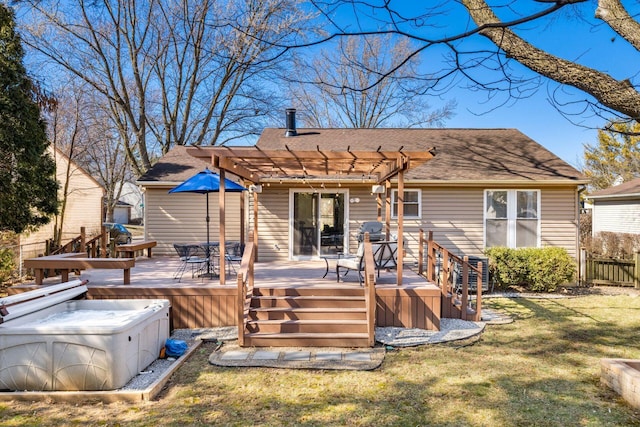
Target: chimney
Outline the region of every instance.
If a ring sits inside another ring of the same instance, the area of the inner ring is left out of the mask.
[[[287,110],[286,108],[286,128],[285,137],[290,137],[295,136],[297,135],[295,119],[296,109],[292,108],[288,108]]]

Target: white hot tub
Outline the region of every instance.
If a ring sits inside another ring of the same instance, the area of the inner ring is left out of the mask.
[[[0,390],[60,391],[83,390],[111,390],[121,388],[132,378],[158,358],[160,351],[169,335],[169,300],[86,300],[73,299],[85,295],[87,289],[83,282],[77,280],[0,299]]]

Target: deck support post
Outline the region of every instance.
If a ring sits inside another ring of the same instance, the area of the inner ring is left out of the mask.
[[[385,240],[390,241],[390,232],[391,210],[391,182],[388,178],[385,182],[385,236]]]
[[[258,262],[258,216],[259,196],[259,192],[253,192],[253,238],[252,240],[254,244],[254,262]]]
[[[469,301],[468,295],[469,287],[468,279],[469,277],[469,259],[468,255],[463,257],[462,274],[462,289],[461,312],[461,320],[467,320],[467,309]]]
[[[220,181],[219,188],[219,251],[220,255],[219,270],[219,275],[220,285],[226,285],[226,276],[225,247],[226,243],[225,238],[225,188],[226,170],[220,167],[219,170]]]
[[[404,220],[404,167],[398,173],[397,177],[398,181],[397,200],[398,198],[398,212],[397,216],[398,220],[397,239],[397,249],[398,253],[397,256],[398,260],[397,265],[397,285],[402,286],[403,274],[404,246],[403,226]]]

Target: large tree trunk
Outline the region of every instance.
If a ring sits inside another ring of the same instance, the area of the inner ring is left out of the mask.
[[[525,41],[514,33],[511,29],[504,26],[488,4],[483,0],[461,0],[472,18],[480,28],[480,34],[488,38],[497,46],[505,52],[506,56],[515,60],[533,71],[560,83],[575,87],[593,96],[603,105],[613,110],[624,114],[636,120],[640,120],[640,95],[628,80],[618,81],[608,74],[555,56],[539,49]],[[618,22],[615,27],[616,31],[627,31],[628,27],[619,22],[620,14],[604,13],[602,8],[599,17],[609,23],[610,18]],[[615,1],[606,0],[601,2],[610,10]],[[638,38],[640,33],[635,33],[633,39]]]

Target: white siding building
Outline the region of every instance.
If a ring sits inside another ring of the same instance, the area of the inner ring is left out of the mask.
[[[586,198],[592,203],[592,235],[602,232],[640,234],[640,178],[611,187],[594,193]]]

